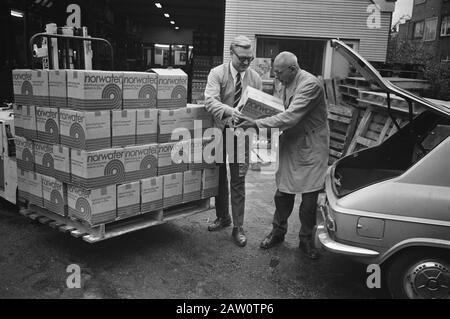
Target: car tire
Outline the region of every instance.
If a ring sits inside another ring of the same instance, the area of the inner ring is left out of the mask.
[[[406,251],[395,257],[390,263],[387,269],[387,276],[386,278],[389,291],[393,298],[410,299],[427,299],[431,298],[435,299],[440,298],[446,299],[450,298],[450,270],[449,251],[438,250],[431,248],[425,248],[423,249],[417,249]]]

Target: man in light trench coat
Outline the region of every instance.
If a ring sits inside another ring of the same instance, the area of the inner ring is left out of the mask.
[[[260,244],[260,248],[267,249],[284,241],[284,237],[287,231],[289,217],[293,209],[296,194],[301,194],[302,200],[299,210],[301,225],[300,234],[300,248],[310,259],[317,259],[318,255],[313,243],[312,233],[316,222],[316,214],[318,194],[323,189],[327,167],[329,150],[329,128],[327,118],[327,108],[323,88],[319,81],[316,77],[300,68],[296,56],[290,52],[282,52],[275,58],[273,67],[275,75],[282,85],[280,96],[284,102],[285,111],[276,115],[262,119],[256,120],[240,115],[241,127],[277,128],[284,132],[280,135],[279,165],[276,175],[277,190],[274,197],[276,210],[273,219],[273,229]]]

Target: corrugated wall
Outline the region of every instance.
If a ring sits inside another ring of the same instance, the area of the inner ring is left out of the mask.
[[[359,53],[370,61],[385,61],[391,17],[391,12],[381,12],[381,29],[368,29],[367,20],[370,14],[367,10],[369,5],[374,4],[369,0],[226,0],[224,47],[224,57],[226,61],[229,57],[229,46],[232,39],[238,35],[245,35],[254,40],[256,35],[291,36],[295,37],[336,38],[356,40],[360,40]]]

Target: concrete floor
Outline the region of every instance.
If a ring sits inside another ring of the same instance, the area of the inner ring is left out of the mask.
[[[255,299],[278,298],[284,299],[301,298],[374,298],[385,297],[384,293],[366,288],[366,267],[345,257],[322,252],[322,258],[317,261],[308,260],[299,252],[297,233],[299,229],[298,213],[292,213],[286,241],[280,246],[267,251],[259,249],[259,243],[270,230],[273,211],[273,194],[275,187],[273,175],[264,175],[255,171],[249,171],[247,182],[247,207],[245,221],[245,228],[249,241],[245,248],[235,247],[230,238],[231,228],[213,233],[207,231],[206,225],[215,218],[214,210],[153,227],[95,244],[90,244],[23,217],[15,212],[13,207],[4,202],[0,203],[0,298],[224,298],[246,298]],[[82,288],[69,289],[66,285],[67,274],[66,269],[69,264],[78,264],[82,271]]]

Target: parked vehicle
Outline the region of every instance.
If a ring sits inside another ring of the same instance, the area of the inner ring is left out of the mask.
[[[349,256],[367,264],[379,264],[391,295],[397,298],[450,298],[450,108],[444,105],[436,104],[397,87],[383,78],[364,58],[340,41],[332,40],[333,49],[340,53],[374,86],[387,95],[387,109],[393,119],[396,117],[389,104],[389,97],[393,94],[408,101],[409,109],[409,122],[381,144],[346,156],[335,162],[328,170],[326,180],[326,197],[320,208],[322,221],[318,224],[316,234],[316,243],[329,251]],[[424,111],[415,116],[412,111],[418,107]]]

